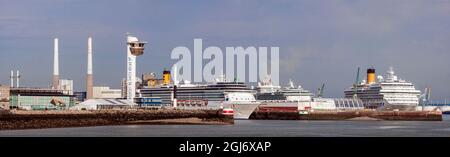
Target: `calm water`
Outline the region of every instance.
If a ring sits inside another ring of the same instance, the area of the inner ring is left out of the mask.
[[[278,136],[423,136],[427,137],[432,136],[443,136],[450,137],[450,115],[444,115],[444,121],[436,122],[412,121],[293,121],[271,120],[236,120],[234,125],[139,125],[117,126],[84,127],[74,128],[36,129],[30,130],[0,131],[0,136],[86,136],[90,137],[95,136],[130,136],[135,137],[148,136],[152,137],[157,136],[194,137],[198,136],[217,137],[226,137],[230,136],[234,137],[247,136],[257,137]]]

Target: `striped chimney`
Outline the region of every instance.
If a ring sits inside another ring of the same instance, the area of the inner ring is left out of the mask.
[[[59,89],[59,51],[58,53],[59,49],[58,44],[59,44],[58,42],[58,38],[55,38],[54,41],[54,60],[53,64],[54,62],[53,69],[53,77],[52,88],[55,89]]]
[[[87,68],[87,74],[86,83],[87,99],[92,99],[93,97],[93,75],[92,58],[92,37],[89,37],[88,40],[88,56],[87,61],[88,59]]]

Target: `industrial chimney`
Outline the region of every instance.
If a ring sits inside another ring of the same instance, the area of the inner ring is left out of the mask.
[[[16,75],[16,87],[19,88],[20,86],[20,77],[21,77],[19,73],[19,70],[17,70],[16,73],[17,77]]]
[[[53,72],[53,76],[52,89],[59,89],[59,60],[58,43],[58,38],[55,38],[54,41],[54,59]]]
[[[93,97],[93,76],[92,59],[92,37],[89,37],[88,40],[88,53],[87,74],[86,83],[87,99],[92,99]]]
[[[11,70],[10,81],[11,81],[10,84],[11,82],[10,88],[13,88],[14,86],[14,74],[13,70]]]

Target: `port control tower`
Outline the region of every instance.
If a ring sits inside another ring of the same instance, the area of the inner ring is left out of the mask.
[[[148,42],[145,42],[139,41],[137,37],[132,36],[129,34],[127,34],[127,84],[127,100],[133,102],[136,94],[136,57],[142,55],[144,52],[144,45]]]

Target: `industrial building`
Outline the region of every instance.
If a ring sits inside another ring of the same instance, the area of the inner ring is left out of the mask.
[[[128,109],[136,107],[136,106],[137,105],[132,102],[125,99],[89,99],[77,105],[70,108],[72,110],[102,110],[121,109]]]
[[[127,80],[124,78],[121,83],[122,94],[121,95],[122,98],[126,98],[127,96],[127,88],[128,88],[127,84]],[[137,77],[136,76],[135,89],[140,89],[142,86],[142,82],[141,78]]]
[[[86,100],[87,96],[87,92],[74,92],[74,96],[75,104],[77,104]]]
[[[10,87],[8,86],[0,85],[0,109],[9,109],[10,93]]]
[[[59,81],[60,89],[64,91],[65,93],[63,94],[72,95],[73,95],[73,80],[64,79],[60,79]]]
[[[9,97],[9,108],[12,109],[35,110],[54,110],[67,109],[75,104],[73,92],[73,80],[63,79],[59,79],[59,42],[58,38],[54,38],[53,64],[53,74],[52,79],[51,88],[42,88],[24,87],[20,87],[19,80],[21,76],[18,70],[15,77],[13,71],[11,71],[11,85],[9,89],[5,87],[4,89],[2,86],[2,97]],[[3,94],[3,92],[9,90],[8,95]],[[14,86],[14,79],[17,79],[15,88]]]
[[[67,108],[75,105],[74,100],[74,96],[72,95],[64,94],[68,92],[67,91],[55,89],[41,88],[24,88],[22,87],[18,88],[10,88],[10,108],[14,109],[33,110],[56,110],[67,109]]]
[[[96,99],[114,98],[122,98],[122,90],[120,89],[111,89],[110,87],[104,86],[94,86],[93,89],[93,98]]]

